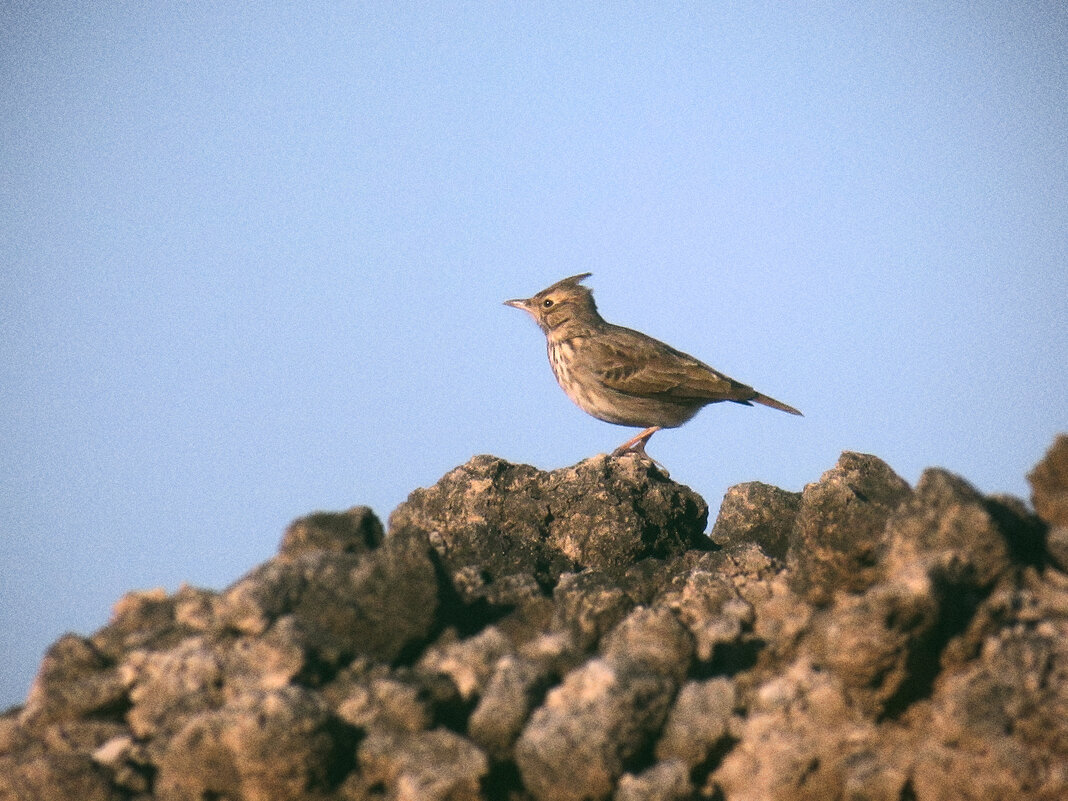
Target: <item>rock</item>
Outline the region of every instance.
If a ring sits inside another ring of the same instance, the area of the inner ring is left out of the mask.
[[[833,469],[824,473],[819,482],[804,488],[788,554],[794,590],[811,602],[818,604],[829,603],[835,591],[861,592],[879,579],[878,563],[883,544],[883,531],[890,515],[910,493],[909,486],[883,462],[874,456],[844,452]]]
[[[488,772],[488,762],[484,754],[468,740],[450,731],[436,730],[411,734],[373,733],[359,746],[359,776],[357,797],[379,797],[385,791],[386,797],[404,801],[476,801],[481,798],[481,781]]]
[[[538,801],[579,801],[586,798],[607,798],[629,762],[642,748],[647,748],[662,724],[681,677],[688,668],[692,648],[686,631],[669,611],[638,607],[605,639],[604,656],[595,658],[565,675],[563,683],[549,692],[543,704],[533,712],[515,747],[516,763],[525,785]]]
[[[279,551],[279,557],[294,557],[300,554],[317,551],[327,551],[337,553],[364,553],[381,545],[384,535],[382,524],[369,507],[357,506],[342,514],[325,512],[316,513],[294,521],[285,532]]]
[[[331,717],[330,712],[315,694],[294,686],[279,690],[241,695],[218,710],[191,716],[160,759],[155,795],[167,801],[196,801],[208,797],[231,797],[254,801],[283,801],[313,798],[332,789],[352,768],[356,734]]]
[[[604,798],[610,795],[628,760],[638,753],[662,721],[674,690],[670,679],[616,664],[604,658],[596,658],[567,675],[562,684],[549,692],[543,705],[536,709],[515,746],[516,763],[525,786],[538,801],[579,801],[586,798]]]
[[[1068,527],[1068,434],[1059,434],[1042,461],[1038,463],[1028,476],[1032,489],[1032,501],[1037,514],[1052,527]]]
[[[420,686],[389,677],[375,677],[353,687],[337,706],[337,714],[341,719],[355,728],[364,730],[377,729],[411,732],[428,730],[433,722],[433,709]]]
[[[512,749],[532,711],[540,703],[554,676],[548,665],[520,656],[506,655],[499,659],[489,682],[469,720],[468,731],[470,737],[498,762],[512,757]]]
[[[112,661],[104,656],[88,639],[68,633],[48,649],[20,716],[23,724],[36,726],[62,721],[75,720],[89,716],[120,714],[126,702],[126,689]]]
[[[916,678],[915,662],[930,659],[938,650],[927,648],[941,611],[933,588],[929,583],[919,581],[914,583],[888,583],[875,585],[861,596],[845,596],[838,601],[831,613],[818,615],[804,645],[814,664],[830,671],[840,681],[843,692],[857,710],[867,717],[879,718],[909,681]]]
[[[787,491],[759,482],[749,482],[731,487],[725,495],[711,535],[714,542],[721,545],[751,542],[758,544],[766,554],[780,560],[786,559],[791,537],[801,503],[801,494]]]
[[[390,536],[380,548],[359,554],[317,550],[269,561],[220,595],[215,613],[224,627],[259,636],[277,621],[289,614],[315,659],[332,667],[360,655],[392,661],[432,633],[440,595],[426,540],[414,532],[399,532]]]
[[[664,558],[707,543],[703,533],[707,520],[707,505],[695,492],[672,482],[649,461],[633,458],[594,457],[571,467],[546,473],[525,465],[513,465],[491,456],[479,456],[448,474],[432,488],[416,490],[390,517],[390,531],[410,528],[426,533],[451,574],[474,568],[488,584],[519,573],[533,575],[542,586],[553,586],[561,574],[589,567],[617,575],[645,556]],[[481,587],[469,595],[485,596],[488,591]]]
[[[688,672],[693,654],[693,643],[691,637],[672,612],[664,608],[637,607],[603,639],[601,649],[606,659],[616,664],[641,672],[668,677],[677,686]]]
[[[36,757],[25,760],[11,760],[0,756],[0,799],[15,801],[49,801],[53,799],[78,799],[82,801],[118,801],[126,797],[113,787],[107,772],[94,763],[87,755],[66,754]]]
[[[1061,433],[1042,460],[1028,476],[1032,489],[1032,502],[1037,513],[1050,526],[1045,543],[1048,558],[1063,572],[1068,572],[1068,435]]]
[[[711,662],[716,648],[738,642],[744,630],[751,625],[754,619],[752,606],[740,596],[730,579],[714,569],[696,566],[685,573],[675,577],[667,590],[658,597],[657,603],[672,609],[691,634],[696,645],[696,657],[703,662]]]
[[[689,780],[689,772],[686,765],[677,761],[659,763],[637,775],[627,774],[621,777],[614,797],[616,801],[686,801],[694,797],[694,789]]]
[[[980,591],[988,589],[1010,565],[1009,545],[979,493],[965,481],[943,470],[927,469],[922,475],[912,496],[900,506],[888,523],[886,535],[890,552],[886,558],[892,571],[905,572],[913,564],[921,564],[932,579],[948,587]]]
[[[629,594],[612,578],[600,571],[588,570],[579,573],[564,573],[554,589],[554,625],[569,632],[581,650],[593,649],[604,634],[612,630],[635,605]]]
[[[872,740],[874,726],[853,712],[833,677],[800,660],[759,688],[754,695],[746,716],[732,732],[737,742],[709,778],[726,798],[732,801],[764,801],[768,799],[824,799],[845,797],[846,767],[854,754],[862,753]],[[874,794],[874,786],[884,782],[881,778],[864,788],[873,798],[898,799],[908,777],[902,771],[895,795]]]
[[[512,650],[512,645],[499,629],[491,624],[478,634],[460,641],[451,640],[445,643],[435,643],[426,650],[418,665],[424,671],[444,675],[450,678],[464,700],[469,701],[481,695],[499,659]]]
[[[120,670],[124,682],[130,689],[131,707],[127,714],[127,721],[135,737],[146,738],[171,728],[183,718],[219,707],[225,700],[223,689],[223,662],[218,652],[202,637],[195,637],[165,651],[134,651],[124,661]]]
[[[1068,789],[1068,628],[1063,619],[1031,630],[1015,626],[989,637],[977,662],[945,678],[944,683],[933,699],[929,716],[917,724],[927,724],[927,737],[919,738],[912,782],[918,798],[1064,798]]]
[[[110,623],[90,636],[66,635],[49,648],[24,706],[0,715],[0,801],[304,800],[311,801],[536,801],[717,799],[721,801],[881,801],[1007,798],[1046,801],[1068,797],[1068,532],[1063,515],[1068,438],[1061,437],[1031,475],[1037,517],[1017,498],[983,495],[962,478],[932,467],[912,490],[876,457],[849,453],[800,495],[753,482],[730,489],[709,540],[704,501],[640,457],[599,457],[553,473],[479,456],[412,496],[391,516],[388,536],[366,507],[302,517],[287,528],[278,554],[221,592],[189,587],[129,593],[117,603]]]
[[[735,700],[735,689],[730,679],[721,677],[700,681],[689,681],[681,689],[673,704],[661,735],[655,747],[656,759],[663,761],[676,761],[686,766],[688,771],[693,771],[704,763],[730,739],[729,728]]]
[[[1057,568],[1063,572],[1068,573],[1068,527],[1057,527],[1050,530],[1047,535],[1046,546],[1048,557]]]
[[[122,655],[136,648],[165,648],[178,643],[193,631],[178,621],[176,616],[179,602],[186,602],[199,592],[190,588],[185,588],[173,597],[161,589],[128,593],[115,604],[109,625],[89,638],[93,647],[110,662],[117,662]]]

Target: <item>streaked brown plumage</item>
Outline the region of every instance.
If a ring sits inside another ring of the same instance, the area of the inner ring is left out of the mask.
[[[719,372],[692,357],[642,333],[606,322],[597,311],[591,290],[579,283],[592,274],[586,272],[560,281],[528,299],[508,300],[505,304],[528,311],[546,335],[549,360],[557,381],[572,401],[589,414],[607,422],[646,429],[613,451],[616,456],[631,450],[645,455],[645,444],[658,429],[678,427],[689,420],[705,405],[725,401],[748,405],[757,403],[799,416],[801,412]]]

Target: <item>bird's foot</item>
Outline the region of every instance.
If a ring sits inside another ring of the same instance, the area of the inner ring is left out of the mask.
[[[636,455],[649,461],[656,465],[667,477],[669,474],[665,467],[647,454],[645,447],[651,437],[656,431],[660,430],[660,426],[653,426],[643,431],[638,435],[624,443],[612,452],[612,457],[619,457],[630,454]]]
[[[612,456],[620,456],[629,452],[637,453],[648,458],[645,449],[646,444],[653,434],[660,430],[660,426],[653,426],[644,430],[634,437],[628,440],[612,452]]]

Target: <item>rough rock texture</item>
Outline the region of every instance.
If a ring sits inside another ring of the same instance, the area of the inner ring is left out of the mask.
[[[851,452],[800,494],[753,482],[730,489],[709,536],[705,501],[640,457],[597,458],[551,473],[481,455],[413,495],[392,514],[388,534],[370,509],[313,514],[288,528],[277,556],[220,592],[190,588],[129,594],[117,604],[111,623],[91,636],[65,635],[49,649],[25,704],[0,716],[0,801],[153,801],[356,801],[369,800],[646,801],[1059,799],[1068,795],[1068,439],[1061,436],[1031,475],[1035,515],[1018,499],[983,496],[962,479],[939,469],[927,470],[912,489],[876,457]]]
[[[1032,486],[1032,501],[1037,514],[1051,526],[1047,536],[1047,549],[1050,557],[1061,570],[1068,571],[1068,435],[1061,434],[1057,439],[1044,460],[1038,464],[1028,477]]]

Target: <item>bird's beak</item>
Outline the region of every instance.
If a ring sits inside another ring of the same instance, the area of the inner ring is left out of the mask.
[[[504,305],[510,306],[527,311],[529,311],[529,299],[513,299],[504,301]]]

